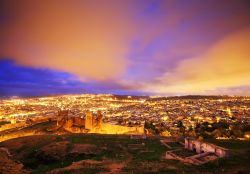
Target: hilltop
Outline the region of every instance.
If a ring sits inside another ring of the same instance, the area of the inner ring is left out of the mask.
[[[78,174],[82,173],[86,174],[90,173],[109,174],[114,173],[118,174],[143,173],[173,173],[178,174],[189,173],[191,172],[195,174],[201,173],[212,174],[220,173],[225,174],[235,174],[249,170],[248,160],[250,159],[249,149],[250,141],[233,141],[233,148],[238,154],[229,158],[221,159],[199,166],[188,165],[174,160],[165,160],[162,158],[169,149],[161,144],[159,143],[160,137],[150,137],[146,139],[132,139],[127,135],[112,135],[90,134],[66,134],[64,135],[40,135],[18,138],[5,141],[0,143],[0,147],[8,149],[10,156],[8,157],[9,161],[5,161],[5,166],[1,165],[0,169],[2,173],[5,173],[3,169],[14,163],[16,167],[20,169],[18,172],[14,171],[15,174],[30,173],[46,173],[50,174],[73,173]],[[224,143],[229,147],[230,140]],[[222,144],[222,142],[217,142]]]

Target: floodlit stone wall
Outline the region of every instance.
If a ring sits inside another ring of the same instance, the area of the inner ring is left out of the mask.
[[[102,114],[99,110],[96,115],[92,115],[94,114],[92,112],[88,111],[85,118],[75,117],[69,117],[66,112],[59,112],[60,117],[58,117],[57,124],[58,127],[62,127],[66,130],[70,132],[79,133],[87,132],[90,133],[113,134],[132,134],[139,135],[144,134],[144,126],[140,126],[130,127],[126,126],[116,125],[105,123],[102,122]]]
[[[101,129],[95,129],[91,131],[91,133],[95,133],[112,134],[144,134],[144,128],[143,126],[139,127],[130,127],[118,125],[114,125],[105,123],[103,123]]]

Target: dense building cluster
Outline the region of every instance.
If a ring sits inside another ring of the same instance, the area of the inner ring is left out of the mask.
[[[218,134],[217,138],[225,136],[223,134],[219,134],[217,129],[218,125],[216,123],[228,124],[226,129],[230,130],[235,123],[239,124],[248,125],[250,121],[250,97],[244,97],[213,96],[207,97],[197,96],[175,97],[161,97],[139,96],[119,96],[108,94],[100,94],[96,95],[92,94],[85,94],[81,95],[67,95],[46,97],[6,99],[0,101],[0,117],[1,125],[11,123],[25,122],[41,118],[52,117],[57,117],[60,110],[68,110],[67,115],[76,117],[77,118],[89,118],[88,110],[96,114],[99,110],[103,115],[102,122],[111,124],[130,127],[135,126],[147,126],[149,133],[165,135],[178,135],[185,134],[192,135],[192,133],[197,135],[197,130],[201,129],[205,126],[206,135]],[[243,134],[239,136],[244,136],[244,132]]]

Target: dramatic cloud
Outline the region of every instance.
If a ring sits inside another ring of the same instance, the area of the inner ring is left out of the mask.
[[[231,94],[247,93],[249,84],[246,80],[248,73],[247,45],[248,33],[247,29],[250,24],[249,16],[250,6],[249,0],[209,0],[205,1],[195,0],[120,0],[35,0],[1,0],[0,5],[0,59],[10,59],[18,67],[25,67],[33,69],[46,69],[56,74],[61,72],[69,74],[72,80],[78,80],[75,88],[80,91],[116,92],[122,94],[135,92],[169,94],[189,94],[199,93],[216,94],[220,93]],[[7,74],[5,79],[16,80]],[[27,83],[23,82],[23,89],[30,79],[26,79]],[[47,74],[48,78],[55,78],[54,76]],[[74,91],[72,86],[69,91]],[[56,88],[57,84],[51,85]]]
[[[126,58],[128,50],[129,38],[133,37],[135,23],[131,19],[136,11],[136,5],[132,6],[131,2],[125,3],[119,3],[116,1],[109,1],[109,3],[102,1],[91,0],[87,1],[47,1],[40,0],[36,1],[7,1],[3,3],[2,18],[6,22],[2,22],[1,41],[1,56],[13,58],[18,64],[36,67],[44,67],[72,73],[78,75],[82,79],[88,78],[100,80],[112,79],[120,76],[126,69],[128,62]]]
[[[56,94],[68,94],[91,93],[106,93],[129,94],[137,94],[135,95],[142,94],[135,90],[127,92],[127,86],[121,85],[114,82],[103,82],[93,81],[86,83],[77,80],[75,76],[71,74],[62,72],[54,71],[47,69],[36,68],[24,67],[16,64],[12,61],[3,58],[0,62],[0,97],[5,96],[38,96]]]
[[[75,77],[70,74],[66,73],[53,71],[46,69],[37,69],[26,67],[20,67],[13,63],[13,61],[2,59],[4,60],[0,60],[0,96],[14,96],[12,95],[21,96],[33,96],[53,94],[77,93],[85,92],[83,88],[86,86],[82,83],[74,79]]]
[[[149,92],[153,90],[159,93],[185,94],[189,93],[196,94],[217,93],[218,94],[229,93],[233,91],[237,93],[236,87],[245,86],[250,86],[250,67],[249,69],[250,61],[250,46],[249,42],[250,38],[250,28],[232,34],[217,43],[203,55],[194,58],[186,59],[180,62],[174,70],[166,73],[158,79],[159,81],[154,84],[151,84],[146,87]],[[250,89],[245,87],[246,91],[244,92],[250,94]]]

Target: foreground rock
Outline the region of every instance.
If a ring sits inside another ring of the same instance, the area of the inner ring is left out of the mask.
[[[28,171],[23,169],[23,164],[20,163],[20,162],[13,160],[9,152],[6,148],[0,148],[0,173],[3,174],[25,174],[29,173]]]

